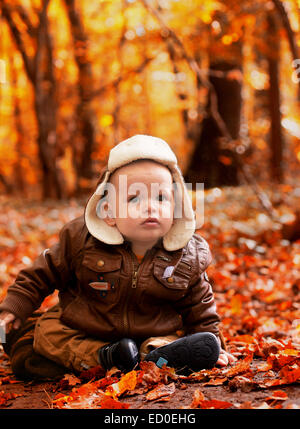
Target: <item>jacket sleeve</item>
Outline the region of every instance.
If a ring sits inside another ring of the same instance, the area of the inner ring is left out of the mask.
[[[210,332],[216,335],[220,344],[224,349],[226,348],[222,334],[219,329],[220,318],[217,312],[215,299],[213,291],[205,270],[211,262],[212,256],[208,245],[204,239],[201,246],[197,251],[197,259],[196,268],[192,276],[187,293],[184,298],[183,298],[176,303],[176,307],[182,318],[184,330],[186,335],[192,334],[198,332]]]
[[[73,271],[72,266],[72,256],[74,253],[74,244],[70,233],[69,222],[60,231],[58,243],[49,248],[44,250],[37,258],[31,266],[20,271],[17,276],[14,283],[8,288],[6,297],[0,305],[0,311],[8,311],[12,313],[23,321],[39,308],[45,297],[53,293],[55,289],[63,290],[71,279]]]
[[[215,301],[211,285],[205,278],[205,274],[201,273],[200,278],[189,286],[189,291],[185,297],[176,303],[177,309],[181,314],[186,334],[192,334],[198,332],[211,332],[218,336],[219,336],[219,330],[218,326],[220,321],[219,315],[217,314]]]

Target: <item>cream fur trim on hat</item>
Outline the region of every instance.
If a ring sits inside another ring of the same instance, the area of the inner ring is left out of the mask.
[[[163,244],[165,249],[169,251],[177,250],[184,247],[192,237],[195,231],[195,215],[192,206],[192,202],[187,190],[183,177],[177,163],[177,159],[170,147],[164,140],[156,137],[145,135],[135,135],[121,142],[110,151],[106,174],[94,193],[87,203],[85,211],[85,219],[86,225],[90,233],[99,240],[105,243],[115,245],[124,243],[124,238],[116,226],[110,226],[102,219],[97,214],[97,205],[103,196],[105,188],[111,174],[117,169],[139,159],[151,159],[169,167],[174,181],[177,185],[177,193],[182,203],[182,217],[174,217],[174,221],[172,227],[163,238]]]

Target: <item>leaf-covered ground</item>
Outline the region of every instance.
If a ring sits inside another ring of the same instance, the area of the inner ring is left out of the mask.
[[[42,382],[21,382],[12,375],[7,356],[0,351],[0,407],[13,409],[28,408],[94,408],[193,409],[197,408],[246,409],[271,408],[300,409],[299,383],[300,379],[300,243],[299,212],[300,188],[284,185],[268,193],[277,211],[281,223],[273,222],[262,210],[256,197],[247,187],[214,189],[205,193],[205,223],[199,232],[209,241],[214,259],[207,271],[215,292],[218,309],[222,319],[222,330],[227,342],[229,351],[237,357],[236,363],[231,366],[200,371],[187,377],[177,375],[172,368],[159,369],[152,363],[142,363],[139,368],[125,375],[114,369],[105,374],[97,368],[77,376],[68,373],[60,380]],[[19,270],[32,262],[37,255],[56,241],[59,229],[70,220],[83,212],[83,204],[74,200],[68,203],[46,202],[42,204],[1,197],[0,230],[0,301],[5,296],[8,285],[12,283]],[[42,306],[43,311],[56,302],[57,298],[55,294],[46,299]]]

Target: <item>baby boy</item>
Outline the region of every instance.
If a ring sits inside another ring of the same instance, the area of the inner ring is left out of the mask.
[[[161,366],[165,364],[179,371],[195,371],[233,362],[234,357],[225,351],[225,345],[219,330],[220,319],[217,313],[212,289],[205,271],[212,258],[208,244],[195,230],[195,217],[190,198],[174,153],[164,140],[146,135],[136,135],[120,143],[110,151],[108,163],[100,178],[95,192],[88,201],[83,215],[66,224],[61,230],[58,243],[43,252],[29,268],[21,270],[0,307],[0,320],[7,325],[7,343],[3,345],[11,360],[13,371],[20,377],[27,378],[62,374],[67,369],[77,372],[100,364],[106,371],[114,366],[125,372],[136,367],[141,359],[150,360]],[[59,290],[59,303],[42,314],[36,313],[45,297],[55,290]]]

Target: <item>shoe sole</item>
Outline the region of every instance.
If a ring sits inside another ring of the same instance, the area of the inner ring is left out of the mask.
[[[202,369],[208,369],[213,368],[218,359],[220,351],[220,348],[216,338],[212,333],[197,333],[179,339],[165,346],[160,347],[150,352],[145,358],[145,360],[150,360],[155,362],[158,366],[162,366],[164,363],[168,366],[183,371],[187,370],[198,371]]]

